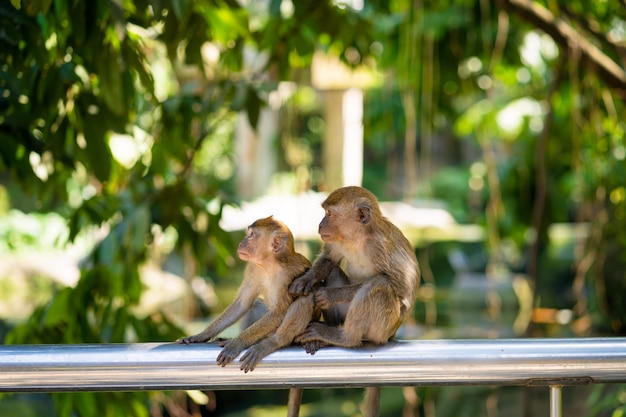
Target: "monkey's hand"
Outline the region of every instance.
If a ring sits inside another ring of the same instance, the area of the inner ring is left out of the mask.
[[[231,362],[244,350],[243,346],[242,346],[234,339],[225,342],[224,347],[217,357],[216,361],[218,365],[223,367]]]
[[[298,278],[294,280],[291,284],[289,288],[289,294],[293,297],[307,296],[319,283],[314,269],[309,269],[308,271]]]
[[[318,288],[314,293],[314,301],[316,306],[324,310],[330,308],[334,304],[331,300],[328,288]]]
[[[311,281],[306,274],[294,280],[291,284],[288,291],[291,296],[295,298],[306,295],[311,291],[309,285]]]
[[[315,262],[315,264],[302,275],[294,280],[290,286],[289,292],[292,297],[306,296],[316,288],[324,284],[326,279],[333,269],[337,268],[337,264],[329,258],[323,255]]]
[[[206,342],[210,340],[210,338],[205,335],[201,333],[196,335],[195,335],[177,339],[176,343],[182,344],[186,344],[188,345],[194,343],[201,343]]]

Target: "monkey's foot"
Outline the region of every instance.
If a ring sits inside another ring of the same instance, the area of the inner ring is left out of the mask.
[[[304,332],[297,336],[294,340],[297,343],[301,343],[301,344],[316,340],[322,339],[322,334],[332,328],[323,323],[319,322],[313,322],[308,324],[308,325]]]
[[[321,348],[327,346],[335,346],[348,347],[357,346],[358,344],[347,343],[342,339],[343,333],[342,328],[334,327],[318,322],[309,323],[309,324],[304,332],[295,338],[295,342],[301,344],[308,353],[312,354]]]
[[[317,331],[317,327],[325,325],[315,322],[309,324],[304,332],[295,338],[294,342],[302,345],[305,349],[308,354],[313,354],[322,347],[327,345],[326,343],[319,339],[319,332]]]
[[[254,370],[257,364],[266,356],[272,352],[267,352],[263,349],[258,346],[252,346],[243,354],[240,360],[241,364],[240,369],[246,373]]]
[[[243,347],[242,347],[237,344],[233,343],[234,340],[224,342],[225,346],[219,354],[216,359],[217,364],[223,367],[230,363],[243,351]]]
[[[328,344],[318,340],[314,340],[316,341],[312,341],[304,343],[303,342],[303,346],[306,352],[312,355],[313,355],[320,349],[324,347],[328,346]]]

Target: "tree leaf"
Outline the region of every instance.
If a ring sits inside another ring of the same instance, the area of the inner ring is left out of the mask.
[[[256,129],[258,122],[260,114],[261,109],[264,103],[259,97],[257,91],[250,85],[247,91],[246,104],[246,108],[249,122],[252,127]]]
[[[106,140],[107,134],[106,127],[96,115],[86,113],[84,117],[84,124],[83,126],[86,144],[85,153],[91,168],[96,177],[102,182],[106,182],[109,178],[111,174],[112,164],[112,155]]]
[[[70,297],[72,293],[70,288],[64,288],[55,295],[45,314],[43,325],[46,327],[52,327],[57,326],[68,319],[68,316],[71,312],[69,306]]]
[[[74,393],[68,394],[75,396],[75,400],[76,408],[80,410],[79,415],[84,416],[95,416],[99,414],[97,410],[98,409],[97,405],[96,394],[92,392],[82,392],[78,393]]]
[[[171,4],[175,14],[179,21],[185,22],[188,18],[191,11],[191,0],[173,0]]]
[[[132,208],[132,212],[130,215],[126,215],[127,219],[124,235],[124,245],[130,253],[135,254],[145,252],[146,241],[146,237],[148,234],[151,221],[150,209],[147,204],[143,204]]]

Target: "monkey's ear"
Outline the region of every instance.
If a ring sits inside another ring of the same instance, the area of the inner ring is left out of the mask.
[[[362,207],[357,207],[357,211],[358,221],[362,224],[368,224],[371,220],[371,211],[370,207],[364,206],[360,206]]]
[[[271,245],[273,253],[277,254],[278,253],[282,252],[286,248],[288,240],[288,235],[285,233],[275,233],[273,236],[272,241],[272,245]]]

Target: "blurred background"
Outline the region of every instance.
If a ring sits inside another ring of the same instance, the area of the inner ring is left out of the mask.
[[[409,339],[616,336],[626,334],[626,117],[626,2],[622,0],[354,0],[350,1],[276,0],[7,0],[0,2],[0,340],[3,344],[168,342],[201,329],[233,299],[243,268],[234,251],[248,223],[272,214],[292,228],[300,251],[313,260],[322,244],[316,233],[325,194],[344,185],[363,185],[378,195],[384,214],[400,227],[415,247],[424,274],[413,314],[397,335]],[[287,391],[20,394],[0,396],[1,416],[284,416]],[[548,412],[548,389],[505,387],[384,388],[381,412],[382,416],[532,416]],[[565,388],[564,415],[621,417],[626,410],[626,387],[619,385]],[[361,389],[305,390],[302,416],[353,416],[363,393]]]

